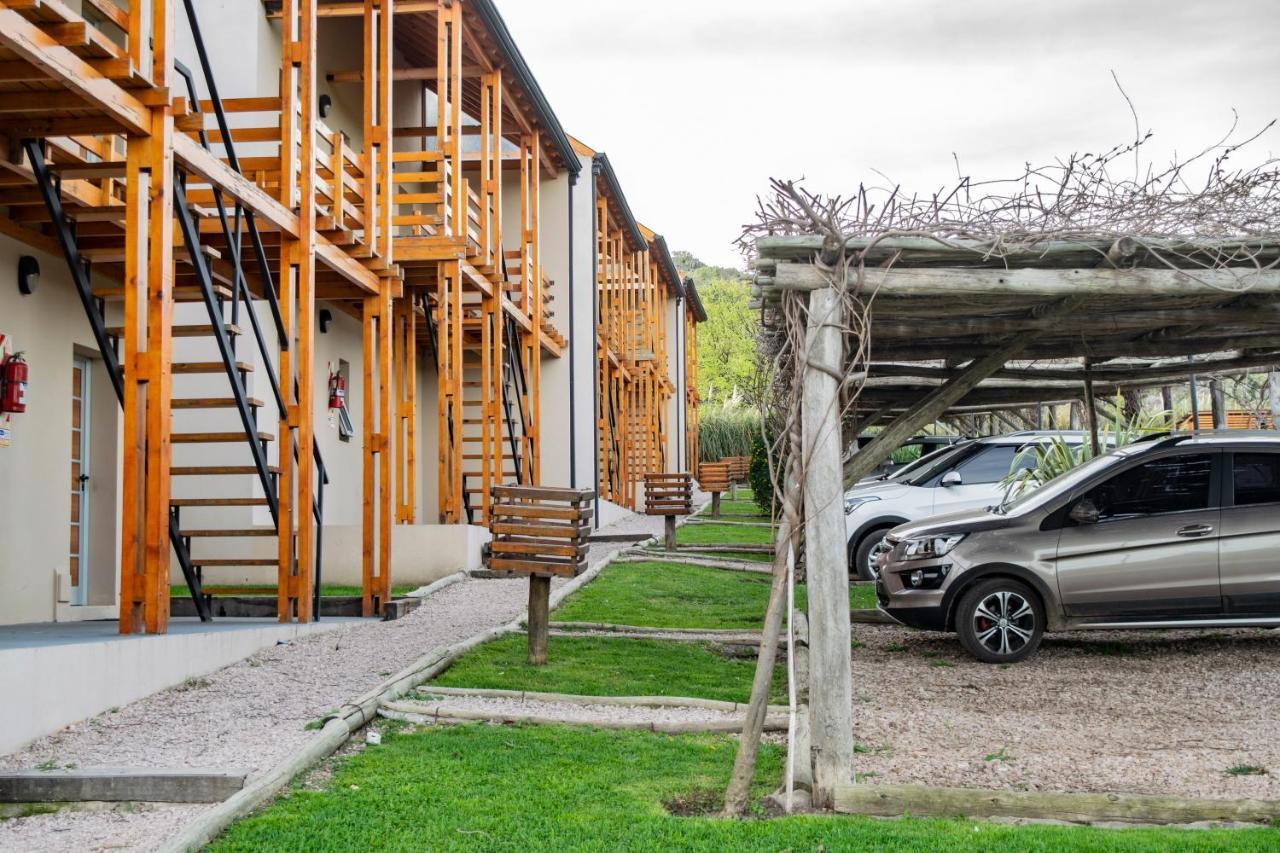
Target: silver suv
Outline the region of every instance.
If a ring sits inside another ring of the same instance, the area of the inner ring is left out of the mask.
[[[982,661],[995,663],[1020,661],[1036,651],[1046,630],[1280,626],[1280,434],[1236,431],[1174,436],[1131,446],[1106,454],[1026,495],[982,510],[954,513],[896,527],[888,535],[876,586],[880,609],[901,624],[927,630],[956,632],[965,649]]]

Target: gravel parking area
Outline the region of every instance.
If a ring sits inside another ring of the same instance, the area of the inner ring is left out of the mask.
[[[1280,799],[1280,632],[1265,630],[1202,632],[1085,632],[1047,637],[1040,651],[1025,663],[1004,667],[980,664],[964,653],[953,636],[915,632],[893,626],[856,625],[853,663],[856,741],[864,751],[856,756],[856,771],[870,782],[914,783],[1023,790],[1167,794],[1198,797]]]

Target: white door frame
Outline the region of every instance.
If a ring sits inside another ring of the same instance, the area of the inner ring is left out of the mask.
[[[79,528],[79,553],[71,556],[77,557],[79,583],[70,590],[70,605],[83,606],[88,600],[88,584],[89,568],[88,563],[90,528],[90,503],[88,491],[89,475],[91,468],[90,450],[91,446],[91,412],[92,360],[77,354],[73,360],[73,370],[77,367],[81,370],[80,395],[80,462],[81,478],[78,485],[80,493],[79,510],[79,522],[74,522]]]

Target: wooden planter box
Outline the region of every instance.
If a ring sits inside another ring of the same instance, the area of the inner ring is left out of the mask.
[[[589,537],[593,515],[591,504],[595,496],[592,490],[520,486],[498,486],[491,489],[490,530],[492,536],[487,563],[489,571],[525,574],[530,580],[528,613],[529,663],[546,664],[548,643],[550,582],[553,576],[574,577],[586,570]]]

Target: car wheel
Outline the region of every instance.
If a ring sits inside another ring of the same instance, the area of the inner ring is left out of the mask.
[[[881,555],[887,548],[884,540],[890,528],[885,528],[871,531],[860,542],[855,552],[851,573],[856,573],[857,578],[861,580],[875,580],[877,576],[877,563]]]
[[[961,597],[955,617],[956,629],[962,646],[978,660],[988,663],[1011,663],[1023,660],[1036,651],[1043,637],[1045,622],[1044,608],[1039,598],[1024,583],[1008,578],[992,578],[978,583]]]

